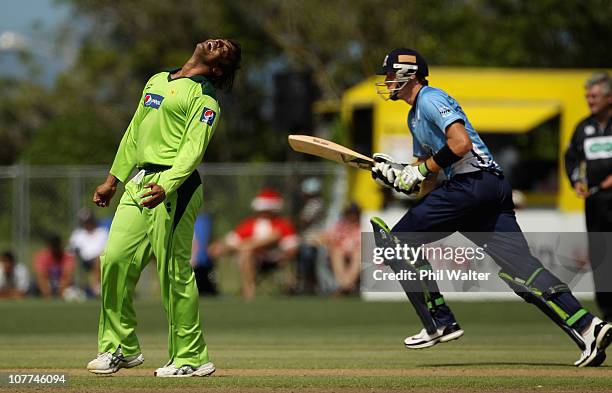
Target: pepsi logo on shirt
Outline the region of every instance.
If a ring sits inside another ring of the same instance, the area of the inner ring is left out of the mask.
[[[150,107],[156,109],[157,109],[161,106],[162,102],[164,99],[164,97],[160,95],[151,93],[147,93],[144,98],[143,105],[146,107]]]

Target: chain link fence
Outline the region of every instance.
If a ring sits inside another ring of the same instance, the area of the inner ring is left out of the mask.
[[[20,261],[29,266],[36,251],[43,247],[45,238],[53,233],[59,235],[66,243],[72,231],[79,226],[78,213],[83,208],[89,208],[100,222],[111,220],[123,189],[119,189],[109,209],[98,208],[90,201],[96,186],[104,181],[108,172],[108,166],[35,166],[17,165],[0,168],[0,250],[12,250]],[[325,163],[222,163],[216,164],[202,164],[198,169],[203,180],[204,200],[202,210],[214,218],[214,235],[220,236],[230,230],[241,220],[251,213],[250,202],[262,187],[273,187],[285,197],[284,213],[294,218],[300,207],[300,183],[307,178],[316,177],[321,181],[323,199],[328,202],[328,218],[333,221],[344,204],[347,179],[345,169],[341,166]]]

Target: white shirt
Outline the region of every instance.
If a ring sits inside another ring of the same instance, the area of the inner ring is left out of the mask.
[[[94,259],[101,255],[106,245],[108,238],[108,234],[107,230],[101,227],[97,227],[91,232],[81,228],[74,230],[69,241],[68,247],[76,253],[81,258],[86,261]]]
[[[14,288],[24,293],[28,290],[29,286],[29,273],[27,267],[23,264],[19,263],[14,265],[13,272],[13,282]],[[6,274],[4,266],[0,264],[0,290],[6,289],[8,285]]]

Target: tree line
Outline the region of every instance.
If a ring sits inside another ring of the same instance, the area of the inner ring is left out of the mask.
[[[168,67],[179,66],[191,53],[195,44],[208,37],[233,37],[243,44],[243,65],[232,93],[220,97],[224,117],[205,158],[210,161],[280,161],[286,158],[286,146],[279,142],[285,138],[272,128],[273,75],[278,71],[310,71],[322,99],[339,99],[345,89],[374,73],[388,50],[400,46],[417,48],[432,65],[499,67],[609,67],[612,63],[609,41],[612,36],[612,3],[607,0],[414,0],[244,0],[212,1],[58,0],[71,7],[72,19],[55,39],[58,48],[70,33],[78,36],[79,48],[75,62],[61,73],[53,85],[46,87],[28,78],[0,77],[0,165],[18,162],[37,164],[110,164],[119,141],[136,107],[145,81],[153,74]]]

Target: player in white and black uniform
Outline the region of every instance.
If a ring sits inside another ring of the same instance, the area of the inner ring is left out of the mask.
[[[612,261],[606,259],[606,233],[612,233],[612,80],[606,72],[597,72],[586,83],[586,98],[591,114],[577,125],[565,155],[565,165],[567,174],[574,189],[579,196],[586,199],[585,204],[586,226],[589,233],[589,251],[595,286],[597,303],[607,321],[612,321],[612,293],[611,289],[612,267]]]

